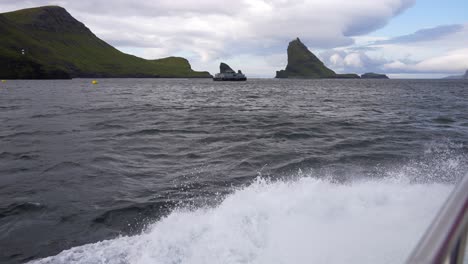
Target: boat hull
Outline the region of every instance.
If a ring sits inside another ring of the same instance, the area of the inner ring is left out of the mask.
[[[217,77],[213,78],[213,81],[245,81],[248,79],[244,77],[245,78],[215,78]]]

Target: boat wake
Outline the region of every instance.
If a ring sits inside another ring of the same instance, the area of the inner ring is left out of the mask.
[[[54,256],[31,262],[40,264],[51,263],[186,263],[196,264],[201,263],[393,263],[403,263],[454,186],[444,183],[411,183],[407,177],[389,177],[378,180],[357,180],[346,183],[337,183],[333,181],[304,176],[295,180],[270,182],[259,178],[249,186],[238,190],[229,195],[217,206],[191,209],[184,208],[176,209],[166,217],[148,227],[140,235],[118,238],[73,248]]]

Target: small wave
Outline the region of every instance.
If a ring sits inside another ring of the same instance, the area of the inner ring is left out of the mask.
[[[67,170],[74,167],[81,167],[81,164],[77,163],[78,162],[64,161],[66,162],[61,162],[47,168],[40,173],[42,174],[57,170]]]
[[[0,106],[0,110],[17,110],[21,109],[21,106],[17,106],[15,105],[13,106]]]
[[[121,134],[121,135],[126,136],[136,136],[143,135],[141,136],[150,135],[157,135],[165,133],[168,134],[178,133],[183,134],[206,134],[209,132],[205,131],[194,130],[184,129],[162,129],[153,128],[149,129],[145,129],[134,131],[129,132]]]
[[[38,131],[30,131],[28,132],[19,132],[11,133],[7,135],[0,135],[0,138],[9,138],[20,137],[24,136],[27,137],[36,135],[42,132]]]
[[[156,135],[161,133],[162,131],[159,129],[145,129],[141,130],[127,133],[124,135],[129,136],[148,135]]]
[[[103,130],[120,129],[126,129],[126,127],[120,124],[115,123],[115,121],[102,121],[104,122],[99,122],[92,125],[92,129],[93,128],[97,130]]]
[[[278,138],[293,140],[300,139],[306,139],[314,137],[314,135],[312,134],[307,133],[291,132],[281,131],[273,134],[273,137]]]
[[[453,119],[449,117],[444,116],[440,116],[438,117],[434,119],[433,118],[433,122],[441,124],[449,124],[457,122]]]
[[[0,152],[0,159],[6,159],[25,160],[33,160],[38,158],[40,156],[36,154],[19,153],[5,152]]]
[[[39,203],[30,202],[27,202],[23,203],[15,203],[10,205],[5,208],[0,208],[0,219],[4,217],[30,212],[33,212],[41,210],[45,208],[45,206]]]
[[[35,119],[36,118],[47,118],[56,116],[59,115],[55,113],[53,114],[36,114],[31,116],[31,118]]]

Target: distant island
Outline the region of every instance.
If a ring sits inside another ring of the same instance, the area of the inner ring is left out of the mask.
[[[468,79],[468,71],[467,69],[464,75],[450,76],[448,76],[442,79]]]
[[[290,42],[287,49],[288,62],[285,70],[276,71],[276,78],[292,78],[315,79],[323,78],[340,79],[379,78],[384,79],[388,79],[387,75],[371,73],[364,74],[361,76],[353,73],[343,74],[338,74],[326,67],[322,61],[317,57],[303,44],[299,38],[297,38]]]
[[[389,77],[387,75],[383,74],[374,73],[370,72],[372,73],[366,73],[361,75],[361,78],[364,79],[389,79]]]
[[[81,77],[105,77],[170,78],[209,78],[213,77],[207,72],[198,72],[191,69],[191,65],[185,58],[177,57],[171,57],[154,60],[148,60],[123,53],[97,37],[82,23],[71,16],[64,8],[56,6],[45,6],[0,14],[0,79],[65,79]]]

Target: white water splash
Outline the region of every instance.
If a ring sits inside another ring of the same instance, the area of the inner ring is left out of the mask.
[[[205,208],[193,210],[176,210],[167,217],[152,225],[143,233],[132,237],[124,237],[78,247],[64,251],[56,256],[39,260],[32,263],[186,263],[195,264],[218,263],[361,263],[403,263],[454,186],[442,184],[411,184],[403,179],[391,179],[355,182],[347,184],[338,184],[328,181],[305,177],[295,181],[270,183],[260,180],[249,186],[230,195],[220,204],[214,208]]]

